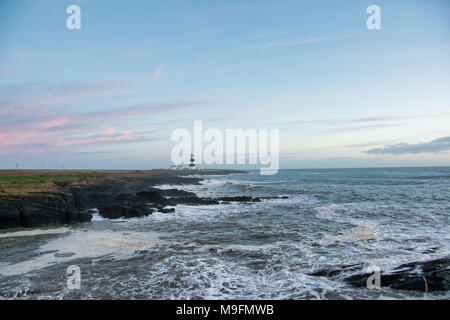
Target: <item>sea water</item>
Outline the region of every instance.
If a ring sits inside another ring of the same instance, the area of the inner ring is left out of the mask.
[[[90,223],[49,229],[41,229],[0,232],[0,298],[43,299],[384,299],[449,299],[449,293],[425,293],[384,288],[377,290],[353,287],[345,283],[341,277],[329,278],[309,275],[314,271],[343,265],[358,264],[363,267],[376,266],[385,272],[403,263],[446,257],[450,254],[450,167],[430,167],[426,168],[321,169],[309,170],[281,170],[275,176],[260,176],[258,170],[243,174],[216,176],[198,176],[204,179],[200,185],[168,186],[156,186],[162,188],[177,188],[193,192],[202,197],[239,196],[289,196],[289,199],[277,198],[255,203],[234,203],[199,206],[178,205],[173,213],[154,213],[148,217],[114,220],[104,219],[96,213]],[[81,289],[67,288],[67,267],[77,265],[81,271]]]

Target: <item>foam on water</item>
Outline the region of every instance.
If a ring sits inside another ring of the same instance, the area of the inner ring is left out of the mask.
[[[69,231],[70,229],[66,227],[62,227],[60,228],[40,229],[28,230],[16,231],[12,232],[0,233],[0,239],[2,238],[17,237],[28,237],[41,235],[58,234],[64,233]]]
[[[351,231],[346,233],[342,235],[334,236],[327,236],[326,240],[336,241],[340,242],[351,241],[357,241],[374,240],[378,241],[382,238],[376,234],[376,226],[374,223],[359,221],[354,221],[353,223],[357,227],[351,230]]]
[[[91,209],[93,213],[91,221],[102,221],[106,218],[101,217],[97,208],[93,208],[95,209]]]
[[[449,298],[449,293],[427,294],[387,289],[369,290],[351,287],[338,279],[310,276],[314,270],[351,264],[376,265],[385,271],[406,262],[430,260],[450,254],[449,211],[450,188],[448,179],[420,179],[420,183],[407,176],[418,177],[418,169],[384,169],[350,170],[314,170],[282,171],[275,177],[262,177],[253,172],[247,175],[200,177],[207,179],[198,185],[171,185],[157,186],[167,189],[177,188],[196,193],[200,196],[215,197],[232,195],[269,196],[288,195],[289,199],[267,199],[252,204],[236,202],[201,206],[178,205],[172,213],[155,212],[147,217],[111,220],[102,218],[95,211],[92,224],[65,231],[64,235],[41,239],[32,256],[18,262],[11,254],[9,246],[0,247],[8,256],[0,266],[0,294],[6,290],[26,291],[29,296],[42,298],[145,299],[202,299],[206,298],[247,299],[360,299]],[[54,278],[50,267],[84,258],[99,260],[95,266],[84,265],[85,287],[78,295],[62,290],[60,282],[53,280],[53,287],[46,285],[44,290],[36,280],[31,281],[29,274],[39,270],[39,276],[49,281]],[[425,168],[426,177],[442,176],[441,172]],[[12,236],[5,236],[2,241],[16,241]],[[17,241],[39,239],[31,235]]]
[[[43,245],[37,250],[38,256],[22,262],[10,264],[6,263],[1,263],[0,268],[0,275],[5,276],[19,275],[47,267],[54,264],[81,258],[91,258],[111,255],[116,259],[128,259],[134,255],[137,250],[145,250],[153,246],[165,243],[160,241],[155,233],[151,233],[135,232],[131,233],[127,232],[119,232],[111,230],[93,231],[86,231],[76,230],[65,236],[54,239]]]

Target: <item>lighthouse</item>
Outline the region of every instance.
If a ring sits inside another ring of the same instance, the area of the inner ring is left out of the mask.
[[[194,156],[192,153],[191,155],[189,167],[190,170],[196,170],[197,168],[195,164],[195,161]]]

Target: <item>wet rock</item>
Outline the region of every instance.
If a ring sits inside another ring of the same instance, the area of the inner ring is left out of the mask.
[[[159,204],[164,202],[166,200],[165,199],[161,194],[159,191],[149,190],[151,191],[143,191],[136,193],[136,196],[144,201],[152,203],[156,203]]]
[[[115,200],[113,195],[109,191],[107,187],[103,189],[98,187],[84,187],[86,188],[78,187],[71,187],[70,190],[73,196],[74,200],[74,204],[77,209],[81,211],[86,210],[92,208],[96,208],[102,205],[107,205]]]
[[[123,202],[118,202],[98,207],[99,213],[102,217],[112,219],[127,218],[147,216],[153,212],[153,210],[143,203],[139,202],[121,201]]]
[[[240,196],[236,196],[232,197],[224,197],[216,198],[215,200],[219,201],[228,202],[261,202],[262,200],[279,199],[289,199],[289,196],[279,196],[271,197],[273,196],[260,197]]]
[[[161,184],[184,185],[200,184],[201,178],[185,177],[195,172],[171,172],[154,170],[152,177],[138,177],[110,180],[95,185],[85,184],[72,185],[66,182],[55,182],[56,192],[47,192],[22,195],[10,195],[6,196],[0,195],[0,229],[23,227],[55,226],[65,224],[90,221],[93,214],[92,208],[98,208],[100,215],[111,218],[144,216],[149,214],[155,209],[160,208],[166,212],[173,212],[173,208],[165,208],[169,205],[186,204],[194,205],[205,204],[218,204],[216,200],[198,198],[194,193],[176,189],[160,190],[151,186]],[[201,174],[218,174],[245,173],[241,171],[225,170],[204,170]]]
[[[215,200],[219,201],[230,202],[260,202],[261,200],[260,198],[256,198],[248,196],[235,196],[233,197],[224,197],[216,198]]]
[[[165,197],[195,197],[196,195],[195,193],[182,190],[174,189],[166,189],[164,190],[159,190],[160,194]]]
[[[414,262],[401,265],[391,271],[393,272],[385,273],[381,272],[381,286],[396,289],[424,291],[422,292],[443,291],[448,291],[450,288],[450,257],[449,257],[423,262]],[[365,287],[368,276],[368,274],[357,274],[343,279],[348,283],[357,287]]]
[[[7,198],[0,198],[0,229],[6,228],[25,227],[33,227],[52,226],[90,221],[92,214],[88,212],[81,212],[76,209],[74,205],[74,200],[71,194],[55,193],[40,194],[36,193],[31,195],[16,196]]]
[[[142,198],[139,197],[133,194],[129,193],[121,193],[115,197],[115,200],[124,201],[142,201]]]
[[[206,198],[201,198],[194,196],[196,197],[182,197],[166,199],[165,203],[166,205],[175,206],[179,204],[194,205],[206,205],[219,204],[218,200]]]
[[[381,287],[388,287],[394,289],[422,291],[422,292],[447,291],[450,289],[450,257],[422,262],[413,262],[401,265],[389,272],[385,272],[381,271]],[[321,276],[339,279],[355,287],[366,288],[368,278],[373,273],[365,273],[362,269],[362,265],[354,264],[356,265],[343,265],[330,268],[324,268],[309,274],[315,276]],[[355,272],[359,273],[347,276],[346,274]]]
[[[289,199],[289,196],[266,196],[262,197],[258,197],[258,199],[262,200],[266,200],[281,199]]]
[[[75,253],[67,252],[63,253],[58,252],[54,253],[54,257],[63,258],[70,257],[74,255],[75,255]]]
[[[164,208],[158,208],[158,211],[164,213],[170,213],[175,212],[175,208],[168,208],[162,207]]]
[[[343,273],[359,270],[362,268],[362,264],[353,264],[349,265],[342,265],[336,266],[329,268],[322,268],[311,273],[308,275],[317,276],[330,277],[334,277],[339,275]]]

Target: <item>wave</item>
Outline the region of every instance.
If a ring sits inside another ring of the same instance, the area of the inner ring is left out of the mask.
[[[70,231],[70,229],[66,227],[59,227],[61,228],[42,229],[26,230],[18,231],[3,233],[0,234],[0,239],[2,238],[17,237],[26,237],[42,235],[57,234],[61,234]]]
[[[66,236],[59,237],[48,242],[40,247],[36,252],[37,256],[22,262],[9,264],[5,263],[0,263],[0,275],[5,276],[10,276],[23,274],[38,270],[55,264],[81,258],[93,258],[105,256],[113,256],[116,260],[128,259],[135,255],[135,251],[145,250],[151,247],[166,243],[159,240],[158,235],[154,233],[116,231],[110,230],[104,230],[100,231],[73,231]]]

